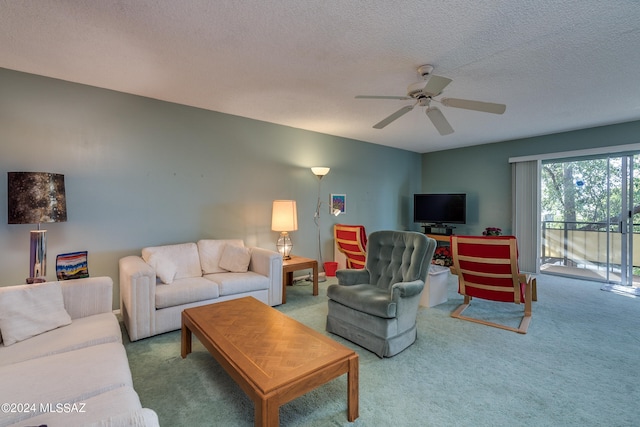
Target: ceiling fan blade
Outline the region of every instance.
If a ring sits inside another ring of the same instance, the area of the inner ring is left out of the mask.
[[[426,85],[422,91],[431,96],[436,96],[440,94],[443,90],[452,80],[448,78],[436,75],[432,75],[429,79]]]
[[[376,129],[381,129],[388,125],[397,119],[410,111],[414,108],[413,104],[412,106],[406,106],[397,111],[379,122],[372,127]]]
[[[503,114],[506,109],[506,105],[502,104],[493,103],[469,100],[464,99],[448,98],[442,98],[440,101],[443,105],[451,107],[478,111],[496,114]]]
[[[405,96],[373,96],[359,95],[354,97],[357,99],[385,99],[404,100],[408,100],[412,99],[412,98]]]
[[[447,135],[453,133],[454,131],[453,129],[442,113],[438,108],[434,107],[430,107],[426,109],[426,114],[431,121],[434,126],[441,135]]]

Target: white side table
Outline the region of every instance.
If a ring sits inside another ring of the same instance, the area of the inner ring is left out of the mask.
[[[426,307],[432,307],[448,301],[448,293],[447,286],[450,275],[450,271],[449,267],[447,267],[431,264],[423,292],[422,293],[420,301],[420,305]]]

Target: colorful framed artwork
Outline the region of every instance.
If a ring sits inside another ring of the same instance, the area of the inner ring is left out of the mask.
[[[87,251],[76,252],[56,255],[56,275],[58,280],[65,280],[83,278],[89,277],[88,268]]]
[[[345,214],[346,212],[346,194],[331,194],[330,207],[331,214],[336,209],[340,210],[340,214]]]

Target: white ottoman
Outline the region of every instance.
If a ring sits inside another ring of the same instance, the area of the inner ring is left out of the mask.
[[[431,265],[424,289],[421,296],[420,305],[426,307],[432,307],[447,302],[448,298],[447,293],[447,286],[450,273],[450,268],[436,265]]]

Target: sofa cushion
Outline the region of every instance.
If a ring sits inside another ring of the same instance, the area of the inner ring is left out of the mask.
[[[136,410],[111,416],[110,417],[88,425],[87,427],[134,427],[138,426],[142,427],[159,426],[159,422],[157,414],[152,410],[148,408],[144,408]]]
[[[170,260],[158,253],[153,253],[149,258],[147,262],[150,266],[154,268],[156,275],[163,283],[170,284],[173,282],[177,272],[177,268],[175,264]]]
[[[69,403],[78,403],[87,402],[86,410],[89,415],[93,409],[88,404],[88,399],[125,386],[134,387],[125,350],[121,343],[106,343],[57,354],[42,358],[33,359],[0,367],[0,376],[2,383],[0,390],[0,402]],[[20,422],[24,425],[33,425],[26,420],[36,416],[38,412],[20,413],[0,412],[0,426]],[[130,409],[117,406],[115,401],[114,406],[118,411]],[[131,409],[135,409],[141,406],[138,399]],[[54,425],[72,425],[70,424],[50,424]]]
[[[92,277],[61,281],[61,285],[65,308],[72,320],[104,313],[112,313],[113,291],[113,280],[107,276]]]
[[[197,244],[202,270],[201,275],[225,272],[225,269],[220,267],[220,262],[224,249],[227,244],[242,247],[244,247],[244,242],[239,239],[218,239],[220,240],[212,239],[204,239],[198,241]]]
[[[205,278],[218,284],[219,288],[220,296],[231,295],[260,290],[265,290],[269,288],[269,279],[265,276],[250,271],[245,273],[234,273],[230,272],[205,275]]]
[[[201,277],[202,274],[198,252],[198,246],[194,243],[185,243],[179,244],[144,248],[142,251],[142,258],[148,263],[151,256],[157,254],[163,258],[171,261],[176,267],[176,272],[174,280],[186,278]]]
[[[5,346],[9,346],[15,343],[70,323],[71,319],[64,307],[64,302],[60,282],[48,282],[40,284],[0,287],[0,332]]]
[[[230,244],[226,244],[223,250],[219,265],[223,269],[231,272],[240,273],[246,273],[248,270],[249,264],[251,260],[251,250],[248,248],[238,246]]]
[[[218,298],[219,294],[218,284],[202,277],[195,278],[176,279],[173,284],[169,285],[165,284],[158,284],[156,287],[156,294],[155,299],[156,309],[160,309],[170,307],[206,300]]]
[[[75,407],[78,411],[62,410],[43,413],[28,420],[28,424],[22,423],[16,424],[15,427],[34,426],[40,426],[45,425],[51,427],[57,426],[76,427],[144,427],[159,426],[156,413],[149,409],[142,409],[137,393],[131,386],[123,386],[96,395],[77,403]],[[69,403],[67,407],[73,408],[73,403]],[[45,402],[44,407],[49,403]],[[49,404],[55,408],[54,404]]]
[[[110,342],[122,343],[122,335],[120,325],[116,316],[111,312],[76,319],[70,324],[33,337],[7,347],[0,345],[0,366],[78,349]]]

